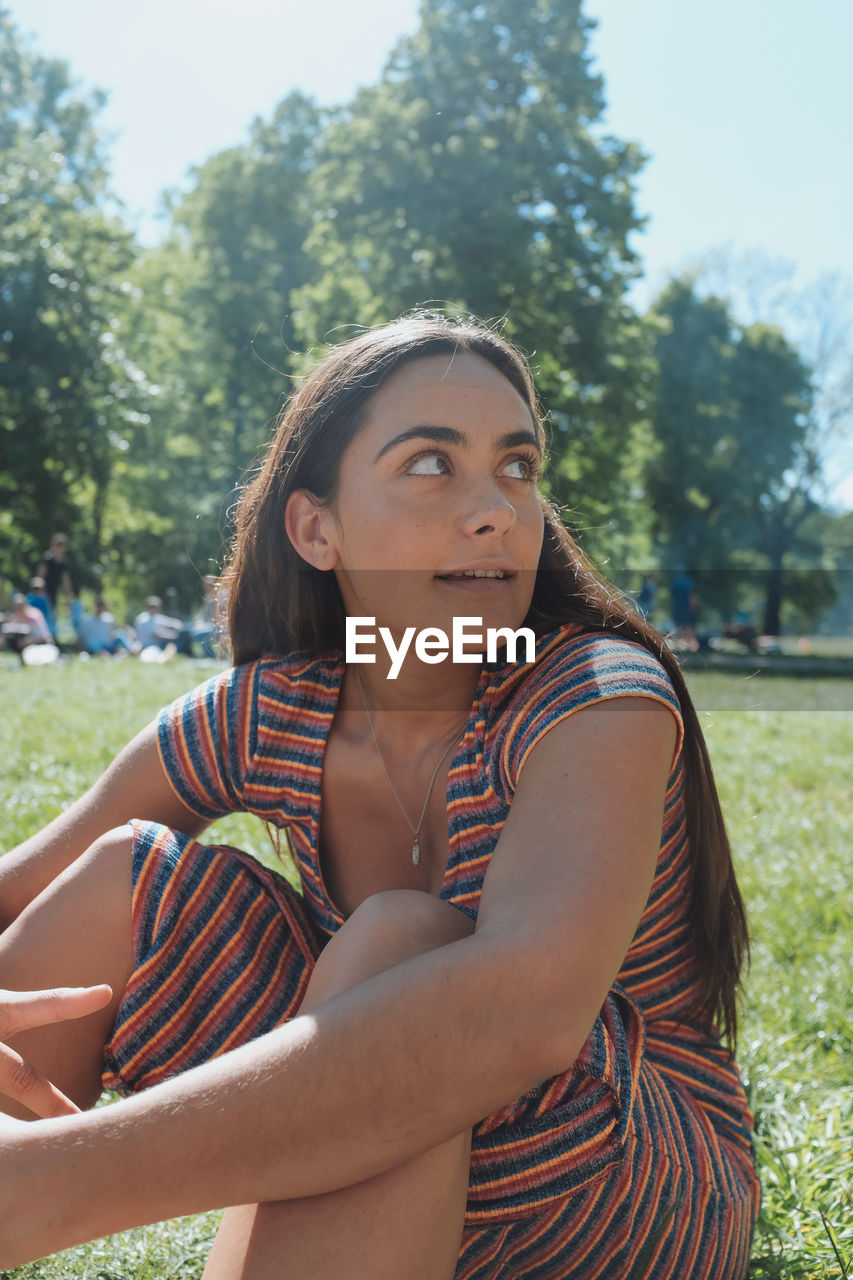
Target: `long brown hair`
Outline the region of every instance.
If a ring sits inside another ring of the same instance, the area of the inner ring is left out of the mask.
[[[285,531],[284,511],[291,493],[306,488],[321,504],[335,503],[341,458],[362,425],[373,393],[402,365],[431,355],[469,353],[485,358],[504,375],[528,405],[544,452],[545,439],[536,392],[526,360],[507,339],[476,321],[455,322],[435,313],[415,312],[381,328],[368,331],[333,349],[314,369],[284,408],[258,473],[246,484],[236,509],[236,532],[231,559],[223,575],[233,660],[237,665],[261,656],[304,650],[316,655],[343,649],[345,614],[334,574],[313,569],[296,553]],[[742,964],[748,953],[747,922],[732,863],[730,847],[701,727],[678,663],[662,637],[598,571],[568,533],[555,507],[542,495],[545,531],[531,606],[525,623],[541,635],[566,622],[580,622],[589,630],[614,632],[649,649],[667,670],[682,708],[687,825],[693,856],[691,911],[701,976],[701,1005],[733,1046],[737,1028],[736,996]]]

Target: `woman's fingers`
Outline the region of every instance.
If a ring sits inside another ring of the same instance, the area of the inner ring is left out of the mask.
[[[4,1040],[19,1032],[63,1020],[85,1016],[104,1007],[112,997],[112,988],[105,984],[82,988],[58,988],[50,990],[33,992],[0,991],[0,1040]]]
[[[9,1046],[0,1043],[0,1092],[26,1107],[38,1117],[48,1118],[75,1113],[80,1109],[38,1071]]]
[[[62,988],[33,992],[0,991],[0,1092],[26,1107],[37,1116],[44,1118],[76,1113],[79,1109],[40,1072],[3,1041],[22,1031],[67,1019],[86,1016],[104,1007],[112,997],[112,987],[103,984],[84,988]]]

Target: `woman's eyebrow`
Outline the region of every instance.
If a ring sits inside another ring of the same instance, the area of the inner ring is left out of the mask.
[[[388,451],[400,444],[416,438],[424,438],[464,448],[470,448],[469,438],[459,429],[428,424],[418,424],[400,433],[384,444],[373,461],[378,461]],[[525,429],[520,429],[504,434],[495,441],[495,452],[520,445],[531,445],[541,453],[540,443],[532,431]]]

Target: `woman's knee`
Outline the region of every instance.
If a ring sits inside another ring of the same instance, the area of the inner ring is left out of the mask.
[[[371,896],[361,903],[321,953],[314,970],[303,1009],[350,988],[385,970],[416,956],[474,934],[474,922],[452,905],[425,892],[401,889],[385,891]]]
[[[359,945],[375,945],[383,953],[387,950],[414,955],[465,937],[474,932],[474,922],[453,905],[426,892],[406,889],[384,891],[370,896],[358,906],[343,928],[359,938]]]
[[[133,832],[129,824],[109,830],[96,839],[80,857],[61,873],[51,888],[58,892],[85,898],[96,915],[117,920],[129,919],[132,893]]]
[[[111,956],[115,962],[111,968],[129,972],[132,967],[131,913],[133,833],[128,825],[107,832],[99,838],[44,889],[4,931],[1,950],[3,974],[22,966],[29,971],[43,961],[45,967],[53,967],[61,956]],[[80,981],[77,977],[67,980],[64,985]],[[63,982],[61,973],[53,981]]]

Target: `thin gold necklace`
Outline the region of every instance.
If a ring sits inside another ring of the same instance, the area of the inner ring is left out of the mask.
[[[368,723],[378,756],[395,799],[413,834],[413,844],[411,854],[413,866],[418,867],[420,860],[420,832],[431,794],[439,769],[451,750],[458,742],[464,730],[459,731],[443,753],[435,767],[427,789],[425,801],[416,826],[412,823],[395,787],[380,749],[358,669],[354,669]]]

